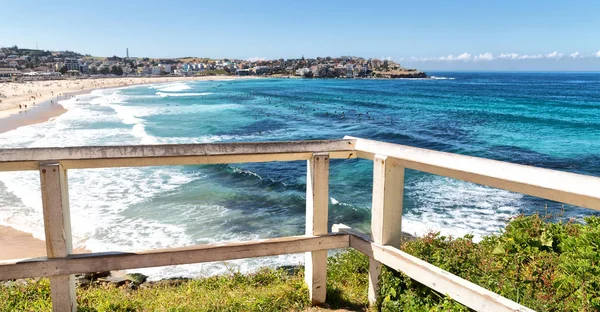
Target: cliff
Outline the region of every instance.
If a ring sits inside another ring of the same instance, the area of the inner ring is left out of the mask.
[[[397,69],[382,71],[373,71],[374,77],[381,78],[428,78],[428,77],[426,73],[421,71],[417,71],[416,69],[408,69],[400,68],[402,69]]]

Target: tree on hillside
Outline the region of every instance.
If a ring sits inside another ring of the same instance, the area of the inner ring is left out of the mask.
[[[108,66],[104,66],[100,68],[100,73],[104,75],[106,75],[110,73],[110,70]]]
[[[115,75],[123,75],[123,71],[121,66],[113,65],[111,69],[111,73]]]
[[[60,69],[61,70],[59,70],[62,75],[63,73],[63,75],[67,73],[67,68],[64,64]]]
[[[98,68],[95,66],[90,66],[89,71],[90,69],[90,73],[94,75],[98,74]]]

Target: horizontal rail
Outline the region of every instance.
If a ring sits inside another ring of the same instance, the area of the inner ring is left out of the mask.
[[[101,168],[113,167],[150,166],[229,163],[306,160],[314,153],[329,152],[331,158],[354,158],[354,140],[337,140],[299,141],[275,142],[226,143],[165,145],[116,146],[72,147],[54,148],[0,149],[0,171],[39,170],[39,162],[53,161],[60,162],[65,169]]]
[[[600,210],[600,178],[596,177],[505,162],[463,155],[448,153],[377,141],[350,137],[344,139],[356,139],[355,151],[360,158],[372,159],[376,154],[395,158],[400,166],[421,171],[503,189],[529,195],[591,209]]]
[[[343,225],[334,225],[333,231],[350,234],[350,247],[351,247],[391,268],[402,272],[416,281],[440,293],[444,294],[466,306],[477,311],[488,311],[492,312],[509,311],[522,311],[535,312],[533,310],[457,276],[393,247],[380,245],[369,240],[365,234],[356,231]]]
[[[343,234],[331,234],[320,236],[294,236],[253,241],[218,244],[199,245],[188,247],[149,251],[137,253],[110,252],[104,253],[76,254],[70,255],[65,258],[48,259],[44,257],[31,259],[15,262],[0,262],[0,280],[15,279],[33,277],[44,277],[102,271],[130,269],[220,261],[257,257],[281,255],[349,247],[349,235]]]
[[[313,153],[307,152],[305,153],[289,153],[267,154],[247,154],[227,155],[205,156],[182,156],[151,158],[135,158],[101,159],[65,160],[60,162],[64,169],[84,169],[103,168],[126,167],[155,166],[199,165],[208,164],[223,164],[280,161],[292,161],[307,160],[311,158]],[[39,170],[39,166],[40,162],[30,161],[25,161],[21,162],[10,162],[0,163],[0,172],[5,171],[14,171]],[[330,153],[330,158],[335,159],[345,159],[356,158],[356,153],[352,151],[338,151]]]

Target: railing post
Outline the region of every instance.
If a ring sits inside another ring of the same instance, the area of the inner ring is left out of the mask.
[[[372,210],[371,231],[372,240],[376,243],[383,245],[387,245],[399,248],[401,241],[402,233],[401,229],[404,181],[404,167],[400,166],[393,158],[380,155],[374,155],[373,182]],[[369,274],[369,291],[368,296],[371,306],[377,302],[378,285],[381,269],[381,264],[370,257]]]
[[[71,230],[70,215],[68,192],[67,173],[60,163],[40,163],[40,175],[46,245],[48,258],[61,258],[65,257],[72,252]],[[53,311],[57,312],[72,311],[77,311],[74,276],[72,275],[50,276],[51,295]]]
[[[329,183],[329,153],[315,153],[307,162],[306,210],[306,235],[324,235],[328,233],[328,209],[329,199],[328,195]],[[322,251],[308,252],[305,255],[305,278],[309,291],[309,295],[313,304],[325,303],[326,296],[327,258],[327,249]]]

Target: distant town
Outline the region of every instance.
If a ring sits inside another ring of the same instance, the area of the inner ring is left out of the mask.
[[[52,51],[33,49],[23,49],[16,46],[0,48],[0,79],[48,79],[73,76],[87,77],[100,76],[193,76],[216,75],[258,76],[320,78],[427,78],[426,73],[413,69],[404,68],[399,64],[391,60],[383,60],[350,56],[289,59],[257,60],[217,59],[192,57],[172,58],[150,58],[130,57],[127,48],[124,56],[96,57],[89,55],[84,55],[71,51]]]

